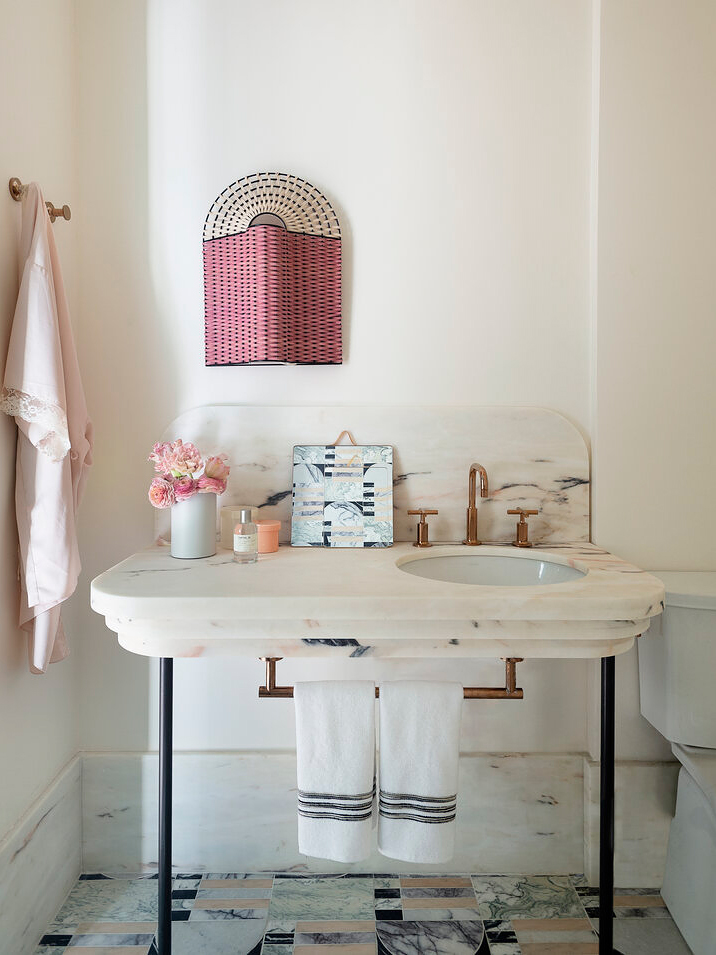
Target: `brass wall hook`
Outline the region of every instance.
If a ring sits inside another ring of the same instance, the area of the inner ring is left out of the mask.
[[[68,221],[71,219],[71,211],[69,206],[65,204],[60,208],[54,206],[52,202],[46,201],[46,205],[51,222],[54,223],[57,218],[62,218]],[[22,201],[26,192],[27,188],[18,177],[12,177],[9,181],[8,186],[11,197],[16,201]]]

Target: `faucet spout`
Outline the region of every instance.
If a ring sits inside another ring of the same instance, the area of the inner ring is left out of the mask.
[[[472,546],[476,546],[482,544],[477,535],[478,513],[476,504],[477,474],[480,474],[480,497],[485,499],[488,495],[488,476],[485,468],[480,463],[474,463],[470,465],[469,478],[466,538],[462,543]]]

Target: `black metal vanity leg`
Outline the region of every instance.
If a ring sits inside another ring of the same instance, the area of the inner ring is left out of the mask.
[[[614,846],[614,773],[615,751],[615,658],[611,656],[602,658],[601,665],[601,745],[600,786],[600,848],[599,871],[599,955],[612,955],[613,949]]]
[[[172,806],[173,692],[173,658],[160,658],[159,762],[159,828],[158,865],[158,912],[157,945],[158,955],[171,955],[172,943],[171,933],[172,927],[171,914],[172,900]]]

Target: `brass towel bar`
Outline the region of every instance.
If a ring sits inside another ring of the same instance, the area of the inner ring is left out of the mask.
[[[504,658],[505,666],[505,687],[463,687],[463,695],[465,699],[488,699],[519,700],[523,699],[523,689],[516,686],[516,664],[524,658]],[[294,686],[277,686],[276,681],[276,664],[282,657],[261,657],[266,666],[266,683],[258,688],[258,697],[262,699],[293,698],[294,694]],[[376,699],[379,697],[379,688],[375,688]]]
[[[57,218],[62,218],[69,221],[71,218],[71,212],[70,207],[66,204],[59,208],[54,206],[52,202],[46,201],[46,205],[51,222],[54,223]],[[10,194],[15,201],[22,201],[26,187],[17,177],[11,177],[8,184]]]

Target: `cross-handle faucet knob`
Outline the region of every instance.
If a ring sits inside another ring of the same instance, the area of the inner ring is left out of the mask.
[[[430,509],[421,508],[417,509],[411,509],[406,512],[410,515],[420,515],[419,523],[416,526],[417,536],[413,546],[418,547],[428,547],[432,546],[429,540],[429,527],[426,521],[426,517],[430,515],[436,515],[440,512],[436,509]]]
[[[506,510],[508,515],[519,515],[519,520],[516,525],[516,535],[515,539],[512,543],[513,546],[522,547],[531,547],[532,543],[528,537],[529,527],[526,519],[530,516],[537,515],[540,511],[532,509],[515,508]]]

